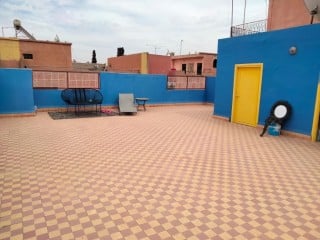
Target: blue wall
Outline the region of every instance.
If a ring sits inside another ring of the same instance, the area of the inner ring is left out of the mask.
[[[51,89],[34,89],[34,93],[33,91],[35,104],[39,109],[42,108],[48,108],[65,107],[66,106],[62,99],[61,98],[61,91],[63,90]]]
[[[214,103],[215,101],[215,82],[216,78],[214,77],[206,77],[206,102],[210,103]]]
[[[207,95],[211,96],[208,102],[212,102],[214,98],[214,88],[211,87],[214,82],[214,77],[210,81],[210,88],[208,91],[204,90],[167,90],[166,85],[166,75],[152,75],[130,74],[108,73],[102,72],[100,75],[100,90],[103,96],[103,105],[114,106],[118,106],[118,93],[133,93],[137,97],[147,97],[150,99],[147,104],[159,104],[182,103],[198,103],[207,102]],[[34,95],[35,103],[38,108],[64,107],[65,105],[60,96],[62,90],[50,89],[34,89]]]
[[[166,88],[167,78],[165,75],[152,75],[130,74],[109,73],[103,72],[100,75],[100,90],[104,96],[103,105],[112,106],[118,106],[118,93],[134,93],[135,97],[146,97],[150,98],[147,104],[161,104],[184,103],[201,103],[208,102],[213,103],[214,99],[214,90],[215,78],[211,77],[206,80],[206,90],[169,90]],[[32,74],[31,70],[21,69],[1,69],[0,88],[1,97],[10,100],[5,102],[3,98],[0,107],[0,113],[16,113],[33,112],[36,105],[39,108],[50,108],[65,107],[65,103],[61,99],[61,89],[32,89]]]
[[[100,75],[100,90],[103,95],[103,105],[112,106],[118,106],[118,93],[133,93],[137,97],[146,97],[150,98],[147,104],[160,104],[183,103],[191,103],[214,102],[214,82],[215,78],[213,76],[208,82],[208,90],[167,90],[166,85],[166,75],[152,75],[130,74],[109,73],[103,72]],[[60,107],[64,107],[65,105],[60,96],[62,90],[48,89],[34,89],[34,97],[36,105],[40,108]]]
[[[34,103],[32,83],[32,71],[28,69],[0,69],[0,113],[3,114],[26,113],[34,113]]]
[[[259,123],[262,125],[269,114],[272,104],[278,100],[287,100],[291,104],[293,109],[291,118],[286,122],[285,129],[296,132],[309,135],[311,134],[317,86],[320,69],[320,24],[316,24],[306,26],[239,37],[219,40],[218,45],[218,53],[219,57],[215,90],[215,101],[214,114],[225,117],[231,118],[234,69],[235,64],[256,63],[264,63],[263,72],[259,118]],[[289,48],[292,46],[296,46],[297,50],[297,55],[289,55]]]
[[[133,93],[137,97],[146,97],[151,99],[147,102],[150,104],[157,104],[180,103],[199,103],[206,102],[206,90],[167,90],[166,85],[167,80],[165,75],[152,75],[130,74],[108,73],[101,73],[100,78],[101,90],[104,97],[103,104],[108,105],[118,105],[118,93]]]

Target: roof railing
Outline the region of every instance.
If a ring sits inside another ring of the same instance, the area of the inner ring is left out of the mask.
[[[235,37],[240,36],[253,34],[257,33],[266,32],[267,30],[267,20],[265,19],[266,20],[261,20],[243,24],[238,25],[234,26],[231,27],[231,37]]]

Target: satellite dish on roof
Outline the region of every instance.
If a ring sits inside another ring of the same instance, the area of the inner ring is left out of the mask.
[[[311,25],[313,22],[314,17],[316,17],[320,22],[320,0],[304,0],[305,5],[308,10],[310,15],[311,15]]]

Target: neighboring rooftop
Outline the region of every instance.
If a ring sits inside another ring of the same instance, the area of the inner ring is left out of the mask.
[[[74,62],[74,60],[72,64],[73,70],[78,71],[104,71],[105,69],[105,64],[96,63],[86,63]]]

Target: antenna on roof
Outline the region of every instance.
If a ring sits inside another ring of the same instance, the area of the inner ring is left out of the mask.
[[[162,48],[163,46],[156,45],[150,44],[148,44],[146,45],[154,48],[154,54],[157,54],[157,50]]]
[[[54,39],[55,42],[60,42],[60,39],[58,35],[56,34],[55,38]]]
[[[319,21],[320,19],[320,0],[304,0],[305,5],[308,10],[310,15],[311,15],[311,19],[310,24],[313,24],[314,18],[315,16]]]
[[[23,33],[25,36],[26,37],[32,40],[36,40],[33,35],[30,34],[26,29],[22,27],[21,22],[20,20],[16,19],[14,19],[13,24],[15,29],[16,35],[17,38],[19,33]]]

